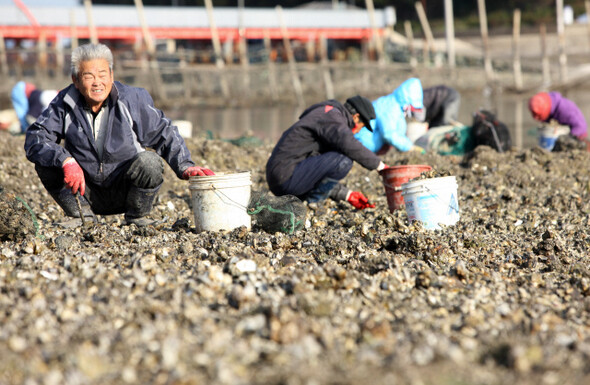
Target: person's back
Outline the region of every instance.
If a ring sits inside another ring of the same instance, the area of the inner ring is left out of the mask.
[[[429,123],[429,127],[433,127],[452,124],[457,121],[460,104],[460,94],[454,89],[444,85],[439,85],[423,89],[423,103],[426,110],[426,116],[425,120]]]

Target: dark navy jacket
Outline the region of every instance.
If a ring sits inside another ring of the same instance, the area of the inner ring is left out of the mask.
[[[266,176],[271,192],[275,186],[280,186],[291,177],[296,166],[306,158],[331,151],[342,153],[369,170],[375,169],[379,166],[380,158],[362,145],[353,135],[352,130],[354,123],[352,116],[341,103],[335,100],[330,100],[310,106],[302,113],[298,121],[285,131],[275,147],[266,165]]]
[[[164,115],[162,111],[154,107],[152,98],[145,89],[128,86],[115,81],[112,90],[105,103],[109,103],[108,117],[104,117],[108,122],[102,162],[99,157],[91,127],[84,110],[86,106],[85,100],[73,84],[62,90],[38,119],[26,131],[25,149],[28,160],[44,167],[61,167],[66,157],[73,157],[85,172],[87,180],[99,186],[108,187],[114,178],[122,172],[122,166],[146,148],[151,148],[164,158],[180,179],[184,169],[194,165],[187,147],[177,128]]]

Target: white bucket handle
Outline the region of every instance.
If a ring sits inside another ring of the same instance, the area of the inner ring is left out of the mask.
[[[225,194],[224,194],[222,190],[218,189],[212,184],[211,183],[211,188],[216,194],[220,194],[224,196],[225,198],[236,206],[245,210],[246,212],[248,209],[248,208],[240,203],[235,201]]]

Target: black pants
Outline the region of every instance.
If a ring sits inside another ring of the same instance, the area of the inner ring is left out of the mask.
[[[132,187],[148,190],[158,188],[163,182],[163,175],[164,169],[162,160],[156,153],[149,151],[143,151],[123,166],[123,170],[106,188],[89,182],[86,177],[86,185],[84,197],[95,214],[106,215],[126,213],[128,209],[126,202],[128,193]],[[36,164],[35,169],[43,185],[54,199],[59,196],[62,189],[67,188],[64,184],[64,174],[62,168],[40,166]],[[57,202],[63,208],[63,202]],[[71,214],[64,208],[67,214]]]

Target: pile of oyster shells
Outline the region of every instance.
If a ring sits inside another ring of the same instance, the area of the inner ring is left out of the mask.
[[[0,384],[366,384],[542,384],[587,383],[590,379],[590,230],[590,154],[576,149],[553,154],[537,148],[499,153],[482,146],[467,157],[389,153],[382,158],[388,164],[429,164],[441,175],[456,175],[461,221],[440,230],[425,230],[418,222],[408,225],[405,209],[389,212],[380,174],[355,166],[343,182],[352,189],[364,192],[377,206],[360,212],[344,201],[309,204],[305,228],[291,235],[241,227],[228,232],[195,232],[189,183],[178,179],[169,168],[151,216],[164,222],[156,227],[139,228],[122,224],[122,215],[99,217],[99,222],[68,230],[55,225],[64,215],[43,188],[22,149],[24,138],[1,134],[0,153],[1,221],[14,224],[3,228],[0,259]],[[266,191],[264,168],[273,144],[239,147],[223,140],[186,139],[195,163],[218,172],[252,171],[253,190]]]

